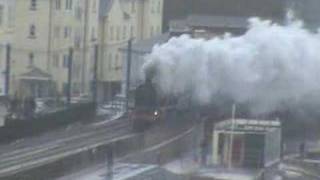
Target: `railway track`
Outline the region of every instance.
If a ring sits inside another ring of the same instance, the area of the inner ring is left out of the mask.
[[[97,126],[91,125],[84,129],[82,129],[86,131],[79,132],[68,136],[69,133],[66,134],[64,138],[30,147],[26,147],[9,152],[7,152],[0,154],[0,178],[5,176],[9,174],[12,174],[53,161],[60,158],[66,157],[75,153],[102,145],[111,141],[118,138],[126,138],[135,135],[131,133],[131,125],[129,121],[122,119],[122,120],[109,123],[103,126]]]

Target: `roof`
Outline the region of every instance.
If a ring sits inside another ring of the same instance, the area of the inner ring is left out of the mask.
[[[223,16],[218,16],[198,15],[191,15],[186,18],[187,19],[181,20],[174,20],[170,22],[170,31],[181,30],[185,31],[186,30],[190,27],[201,27],[220,28],[238,28],[243,29],[247,28],[249,24],[248,19],[248,17],[243,17]]]
[[[205,27],[219,27],[238,28],[247,28],[249,24],[248,22],[248,18],[247,17],[243,17],[223,16],[214,16],[196,15],[192,15],[188,17],[187,20],[188,25],[195,26],[200,27],[198,26]]]
[[[99,14],[100,18],[106,16],[109,12],[111,8],[114,1],[115,0],[100,0],[99,10]]]
[[[32,67],[29,71],[23,74],[22,74],[20,78],[22,79],[29,80],[49,80],[51,79],[51,75],[36,67]]]
[[[285,0],[164,0],[164,26],[166,27],[170,20],[185,17],[191,14],[199,14],[215,16],[226,16],[247,17],[251,17],[253,16],[267,18],[278,18],[282,19],[286,13],[286,9]],[[301,0],[299,1],[305,1]]]
[[[278,120],[263,120],[235,119],[234,120],[230,119],[221,122],[215,125],[215,130],[239,131],[252,132],[267,132],[272,131],[276,129],[281,128],[281,122]]]
[[[153,47],[158,44],[159,45],[160,45],[167,42],[170,38],[170,34],[168,33],[164,33],[150,38],[145,40],[142,40],[138,41],[132,45],[132,49],[133,53],[135,53],[140,54],[138,53],[144,54],[149,53],[151,52]],[[126,51],[127,49],[127,47],[119,49],[122,51]]]
[[[100,0],[99,11],[99,17],[101,18],[105,16],[107,16],[111,9],[113,5],[113,3],[117,0]],[[128,0],[131,1],[136,1],[134,0]]]

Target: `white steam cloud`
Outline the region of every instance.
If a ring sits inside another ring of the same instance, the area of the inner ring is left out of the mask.
[[[209,40],[199,39],[193,39],[185,35],[177,38],[173,38],[165,44],[154,47],[152,53],[146,57],[147,61],[144,65],[143,69],[145,74],[150,71],[155,72],[155,81],[162,92],[168,95],[179,95],[189,93],[193,97],[196,102],[204,104],[209,103],[215,100],[217,96],[226,96],[237,103],[250,103],[252,110],[259,112],[268,112],[276,109],[284,103],[294,101],[300,101],[310,94],[317,93],[320,89],[320,34],[310,32],[302,27],[301,23],[292,23],[286,26],[274,24],[269,21],[262,21],[258,19],[250,19],[250,27],[245,35],[238,37],[234,37],[227,35]]]

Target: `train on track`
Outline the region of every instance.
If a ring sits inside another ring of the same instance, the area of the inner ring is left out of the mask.
[[[144,83],[137,87],[134,93],[134,107],[129,113],[129,117],[131,120],[133,125],[133,129],[137,131],[143,131],[147,129],[152,126],[159,124],[165,124],[168,128],[172,128],[180,123],[194,121],[199,112],[197,108],[193,107],[190,102],[187,98],[168,96],[161,94],[152,81],[152,78],[147,78]]]
[[[5,120],[4,125],[0,129],[0,143],[6,142],[10,142],[25,137],[37,135],[42,133],[48,131],[71,124],[77,122],[91,122],[95,115],[95,104],[91,102],[86,102],[84,103],[72,104],[72,105],[47,113],[38,115],[33,117],[20,119],[11,119],[9,118]]]

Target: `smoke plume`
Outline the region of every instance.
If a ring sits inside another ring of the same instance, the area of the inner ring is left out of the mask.
[[[249,103],[251,110],[259,113],[268,112],[275,110],[284,104],[296,102],[301,102],[307,99],[313,101],[319,101],[318,96],[313,96],[320,91],[320,34],[311,32],[303,28],[302,23],[295,22],[284,26],[254,18],[249,20],[251,25],[248,30],[244,35],[237,37],[226,35],[222,37],[217,37],[209,40],[199,39],[193,39],[186,35],[170,39],[166,44],[155,46],[151,54],[147,56],[147,60],[143,68],[145,75],[153,71],[155,82],[161,92],[167,95],[190,95],[196,103],[207,104],[213,102],[221,96],[227,97],[231,99],[236,103]],[[309,96],[313,98],[306,98]]]

